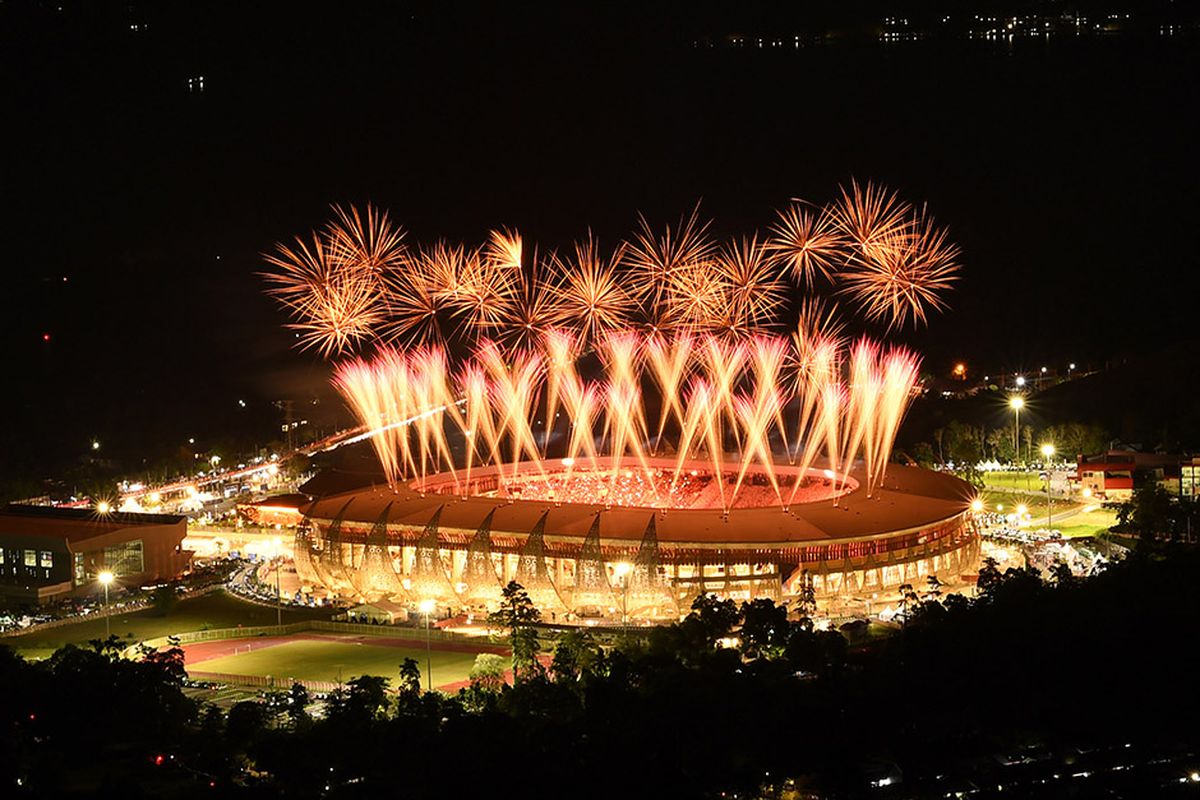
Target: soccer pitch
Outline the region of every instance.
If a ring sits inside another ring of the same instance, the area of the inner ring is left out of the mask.
[[[399,666],[406,657],[418,661],[422,675],[422,684],[426,684],[426,649],[422,643],[378,644],[323,638],[307,637],[263,642],[252,640],[230,641],[231,646],[240,650],[235,654],[193,662],[189,654],[187,666],[189,671],[235,675],[268,676],[276,680],[277,685],[285,687],[293,680],[339,682],[363,675],[381,676],[390,679],[394,688],[399,675]],[[481,647],[479,651],[438,650],[436,644],[431,652],[433,686],[438,687],[467,680],[477,654],[492,648]]]

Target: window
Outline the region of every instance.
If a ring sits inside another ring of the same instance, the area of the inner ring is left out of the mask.
[[[5,552],[1,547],[0,549],[0,565],[3,565],[5,562]]]
[[[37,554],[35,550],[24,550],[24,565],[28,567],[37,567]]]
[[[41,551],[39,555],[39,566],[48,568],[53,567],[53,553],[50,551]]]
[[[74,578],[77,585],[84,583],[86,578],[84,558],[82,553],[74,553]]]
[[[105,548],[103,564],[117,576],[134,575],[144,571],[143,544],[142,540],[134,540]]]

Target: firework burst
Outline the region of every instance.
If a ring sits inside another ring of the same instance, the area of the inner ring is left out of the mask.
[[[562,290],[560,303],[561,319],[575,330],[581,339],[595,340],[612,331],[628,327],[634,305],[632,299],[622,286],[622,282],[616,266],[621,257],[620,249],[610,260],[600,257],[597,241],[589,234],[587,239],[574,245],[574,259],[566,261],[555,258],[552,263]]]
[[[829,278],[843,259],[847,241],[835,218],[828,210],[812,206],[803,200],[794,200],[789,206],[778,213],[778,219],[771,229],[771,235],[765,247],[774,259],[789,270],[793,277],[811,288],[816,277]]]
[[[594,349],[611,334],[634,327],[658,336],[719,334],[738,341],[782,329],[797,321],[797,359],[807,362],[817,342],[841,335],[835,307],[823,305],[816,292],[825,283],[826,297],[844,297],[863,319],[891,330],[925,323],[930,312],[945,308],[945,296],[957,279],[960,252],[922,207],[918,211],[885,187],[851,180],[833,203],[823,206],[795,199],[779,213],[764,239],[753,235],[718,243],[696,206],[673,226],[656,229],[642,216],[636,232],[613,252],[603,252],[590,233],[565,254],[539,259],[516,230],[496,230],[478,247],[442,241],[408,247],[405,231],[378,208],[333,207],[333,220],[308,238],[298,238],[266,254],[268,291],[288,312],[300,346],[331,356],[362,349],[366,345],[471,345],[486,337],[520,348],[535,348],[553,329],[569,332],[582,352]]]

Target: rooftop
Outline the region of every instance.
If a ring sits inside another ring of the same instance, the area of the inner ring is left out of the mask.
[[[664,543],[711,545],[725,543],[744,545],[816,544],[832,540],[853,540],[925,527],[965,513],[976,492],[969,484],[951,475],[890,464],[884,484],[868,498],[863,473],[851,471],[859,486],[841,497],[836,506],[831,500],[793,505],[785,513],[780,506],[733,509],[726,515],[718,509],[659,509],[548,502],[434,494],[422,495],[409,486],[375,487],[323,497],[304,510],[309,516],[328,521],[341,515],[345,520],[372,524],[386,511],[388,524],[423,527],[441,506],[440,528],[474,531],[493,510],[492,532],[527,535],[544,513],[546,537],[585,537],[596,515],[600,514],[600,537],[605,540],[639,541],[651,517],[655,517],[658,540]]]

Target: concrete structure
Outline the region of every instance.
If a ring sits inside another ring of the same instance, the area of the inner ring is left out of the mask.
[[[448,474],[427,479],[422,486],[373,487],[324,497],[305,509],[309,525],[298,529],[294,552],[301,581],[348,600],[390,598],[405,604],[432,597],[440,604],[479,609],[495,605],[501,586],[514,579],[523,585],[546,615],[673,618],[701,593],[714,593],[740,601],[760,597],[790,599],[811,591],[819,601],[838,605],[852,598],[884,598],[905,583],[920,585],[932,574],[949,587],[968,581],[978,568],[979,539],[969,507],[976,492],[966,483],[950,475],[892,465],[882,486],[868,497],[863,476],[854,472],[829,482],[840,487],[838,497],[789,506],[668,509],[524,500],[498,496],[487,469],[477,469],[468,488]],[[776,474],[797,470],[782,464]]]
[[[100,514],[92,510],[36,506],[8,505],[0,514],[0,592],[11,602],[38,602],[72,593],[86,593],[96,591],[98,574],[105,570],[114,572],[118,584],[129,586],[174,578],[187,568],[191,554],[181,547],[186,531],[186,518],[182,516],[117,512]]]

